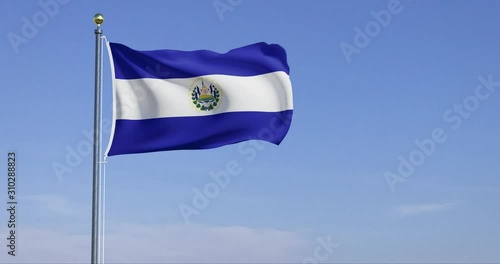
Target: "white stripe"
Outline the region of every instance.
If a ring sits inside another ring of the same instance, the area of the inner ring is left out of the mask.
[[[193,78],[173,79],[154,79],[114,80],[115,90],[116,118],[134,120],[167,117],[198,116],[209,115],[227,112],[256,111],[265,112],[275,112],[293,109],[292,90],[289,76],[284,72],[275,72],[266,74],[248,77],[221,75],[210,75]],[[217,109],[210,111],[201,111],[196,108],[191,99],[192,87],[194,82],[201,78],[216,82],[221,93],[221,100]]]

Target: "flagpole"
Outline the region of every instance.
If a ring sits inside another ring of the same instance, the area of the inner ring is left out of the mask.
[[[91,264],[98,264],[99,259],[100,239],[99,237],[100,233],[100,181],[101,183],[100,174],[100,148],[101,138],[100,134],[101,128],[101,69],[102,43],[102,31],[100,26],[104,21],[104,17],[99,13],[94,16],[93,22],[98,26],[95,30],[96,41],[95,68],[95,84],[94,107],[94,129],[93,158],[93,180],[92,203],[92,227],[91,250]]]

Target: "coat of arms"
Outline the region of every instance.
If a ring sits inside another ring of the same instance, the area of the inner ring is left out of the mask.
[[[197,109],[201,111],[210,111],[218,108],[220,104],[220,92],[215,83],[205,79],[201,79],[194,82],[191,95],[192,102]]]

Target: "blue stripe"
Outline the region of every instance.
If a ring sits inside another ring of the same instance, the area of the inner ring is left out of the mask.
[[[219,74],[239,76],[254,76],[278,71],[282,71],[289,74],[289,68],[286,57],[286,51],[280,46],[276,44],[269,44],[261,42],[232,50],[224,54],[220,54],[215,52],[206,50],[190,51],[163,50],[147,51],[137,51],[121,44],[114,43],[110,43],[114,66],[116,79],[128,79],[151,78],[163,79],[178,78],[189,78],[212,74]]]
[[[292,117],[293,109],[281,112],[233,112],[201,117],[181,117],[140,120],[116,120],[113,141],[108,156],[126,154],[173,150],[204,149],[209,149],[253,139],[264,140],[279,145],[289,130]]]

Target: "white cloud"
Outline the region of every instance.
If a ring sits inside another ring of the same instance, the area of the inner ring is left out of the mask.
[[[107,263],[254,263],[297,263],[310,253],[315,240],[303,233],[292,231],[282,231],[271,229],[258,229],[238,226],[228,227],[215,227],[191,225],[177,225],[149,226],[133,224],[118,224],[108,228],[106,238],[105,259]],[[80,235],[71,235],[53,231],[33,229],[24,227],[19,231],[18,244],[18,256],[14,258],[9,256],[4,252],[0,252],[0,262],[29,263],[88,263],[90,259],[90,234]]]
[[[108,223],[106,228],[105,245],[105,263],[112,263],[289,263],[296,263],[301,262],[303,258],[309,256],[317,243],[314,238],[303,232],[238,226],[223,227],[181,224],[177,225],[154,225],[119,223]],[[4,243],[5,234],[0,234],[0,255],[0,263],[90,263],[90,225],[84,234],[68,233],[62,229],[54,230],[44,229],[25,226],[20,226],[17,231],[17,257],[12,257],[6,254],[7,249]],[[75,220],[80,217],[82,211],[79,205],[75,204],[63,197],[55,195],[30,195],[19,198],[32,208],[45,211],[61,217],[70,217]]]
[[[87,235],[70,235],[48,230],[36,229],[25,227],[19,227],[16,231],[16,247],[15,256],[11,256],[6,253],[10,250],[5,244],[4,234],[2,234],[2,239],[0,255],[0,263],[85,263],[89,263],[90,259],[88,255],[90,251],[89,239]]]
[[[57,215],[64,216],[79,216],[82,211],[78,206],[72,203],[65,198],[60,196],[54,195],[29,195],[25,196],[19,197],[19,200],[28,202],[32,204],[36,207],[43,210]]]
[[[427,204],[407,205],[398,207],[397,210],[398,211],[400,215],[406,216],[410,216],[424,214],[428,213],[439,212],[448,210],[452,208],[457,204],[455,203],[436,203],[432,204]]]

